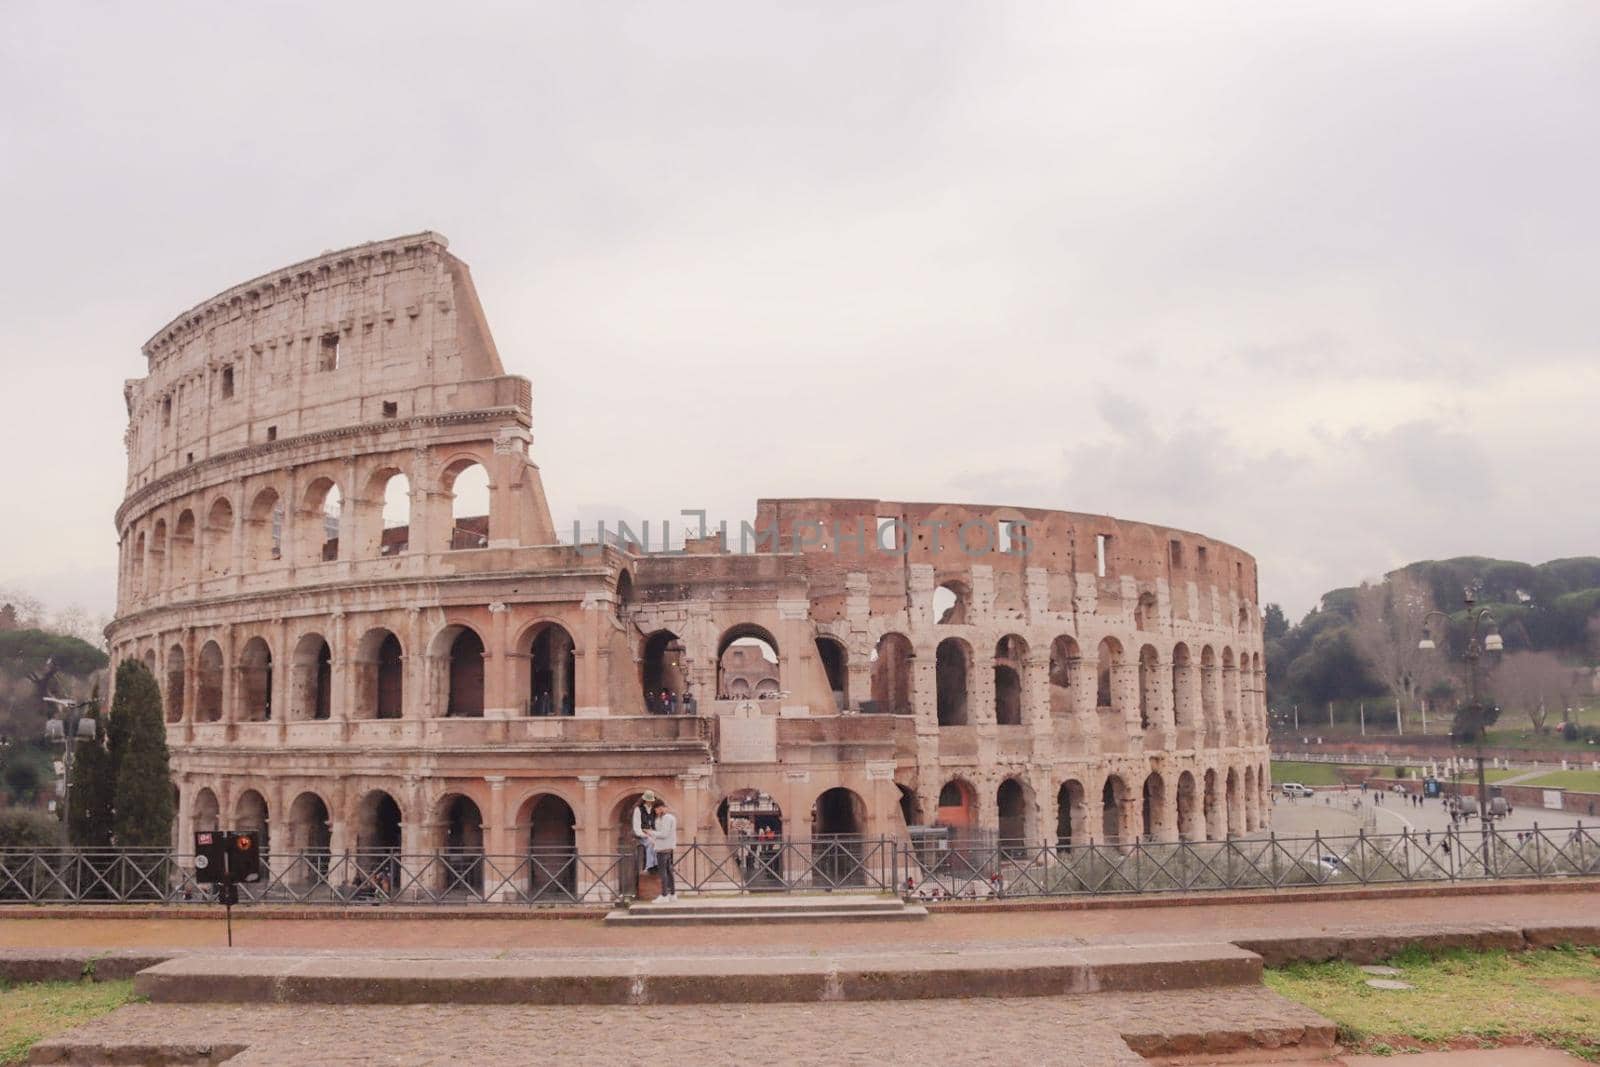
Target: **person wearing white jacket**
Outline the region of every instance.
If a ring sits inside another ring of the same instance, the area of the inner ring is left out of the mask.
[[[677,819],[664,801],[658,800],[654,808],[655,816],[652,838],[655,848],[657,866],[661,882],[661,901],[676,902],[674,863],[674,853],[677,841]]]

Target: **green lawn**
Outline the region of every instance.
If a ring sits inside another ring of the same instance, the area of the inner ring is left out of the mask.
[[[1338,785],[1345,780],[1339,776],[1338,769],[1343,766],[1366,766],[1282,761],[1273,761],[1271,765],[1272,782],[1275,788],[1285,782],[1297,782],[1309,786]]]
[[[1575,791],[1600,793],[1600,772],[1589,770],[1552,771],[1519,784],[1550,788],[1563,788]]]
[[[0,1064],[16,1064],[25,1062],[30,1048],[37,1042],[65,1031],[83,1022],[111,1011],[133,998],[132,980],[109,982],[75,982],[10,984],[0,982]]]
[[[1386,962],[1401,969],[1400,979],[1415,988],[1389,992],[1364,985],[1369,976],[1350,963],[1299,964],[1266,973],[1268,987],[1321,1013],[1339,1025],[1341,1041],[1364,1052],[1385,1053],[1401,1048],[1437,1047],[1466,1038],[1489,1046],[1527,1041],[1562,1049],[1591,1062],[1600,1062],[1600,948],[1564,949],[1516,953],[1455,951],[1436,956],[1413,950]]]

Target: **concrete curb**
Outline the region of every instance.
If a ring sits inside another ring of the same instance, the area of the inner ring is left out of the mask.
[[[187,956],[143,970],[135,980],[135,992],[159,1003],[221,1002],[346,1005],[450,1003],[455,1004],[664,1004],[811,1002],[1034,996],[1258,985],[1262,968],[1259,955],[1225,944],[1113,946],[940,954],[912,953],[874,957],[716,957],[649,960],[385,959]]]

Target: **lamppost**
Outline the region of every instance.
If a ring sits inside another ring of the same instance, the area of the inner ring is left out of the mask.
[[[95,716],[83,714],[83,709],[98,705],[98,698],[82,701],[75,701],[54,697],[44,697],[45,701],[60,708],[60,715],[46,721],[46,735],[48,740],[62,744],[64,749],[63,770],[63,826],[70,842],[70,796],[71,775],[76,743],[80,740],[94,741],[98,735]]]
[[[1478,812],[1483,833],[1484,871],[1487,876],[1490,866],[1489,845],[1491,826],[1483,748],[1487,717],[1480,699],[1480,661],[1485,653],[1496,653],[1503,650],[1503,641],[1497,630],[1497,624],[1489,608],[1477,608],[1475,595],[1469,587],[1464,592],[1464,602],[1470,627],[1466,647],[1463,654],[1468,666],[1469,705],[1471,709],[1476,743],[1476,764],[1478,784]],[[1423,651],[1436,649],[1429,626],[1435,615],[1444,621],[1446,634],[1450,617],[1437,609],[1426,613],[1423,621],[1424,635],[1418,646]]]

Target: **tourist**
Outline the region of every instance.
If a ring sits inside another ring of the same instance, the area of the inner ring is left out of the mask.
[[[676,845],[677,818],[670,810],[664,801],[656,800],[654,807],[654,828],[652,834],[656,862],[660,872],[661,884],[661,901],[676,902],[676,891],[673,862]]]
[[[655,824],[655,808],[657,798],[653,791],[647,790],[634,807],[632,814],[632,829],[635,836],[643,846],[645,855],[645,872],[654,871],[658,863],[653,837],[653,831]]]
[[[686,690],[684,696],[684,713],[690,716],[694,716],[698,714],[697,701],[692,690]]]

